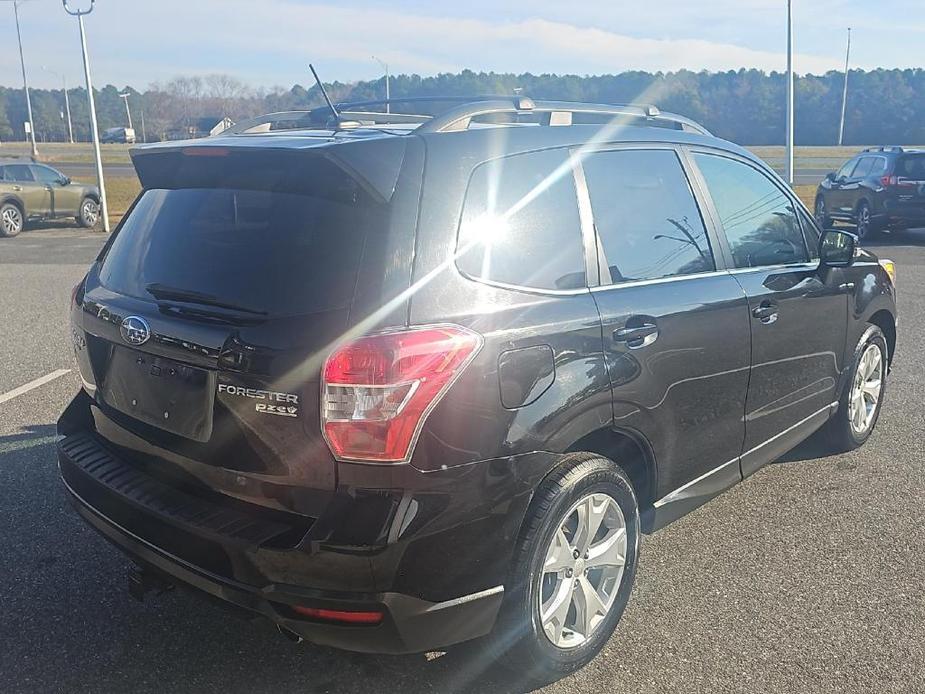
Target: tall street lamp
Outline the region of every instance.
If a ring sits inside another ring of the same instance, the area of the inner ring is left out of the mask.
[[[388,103],[390,99],[390,77],[388,64],[375,56],[371,56],[373,60],[379,63],[383,67],[385,74],[385,87],[386,109],[386,113],[390,113],[390,104]]]
[[[851,28],[847,28],[847,44],[843,93],[838,142],[839,147],[843,145],[844,132],[848,86],[851,39]]]
[[[43,70],[57,77],[61,78],[63,86],[66,113],[67,117],[67,121],[69,141],[72,145],[74,141],[71,116],[66,78],[62,75],[52,70],[45,66],[41,66]]]
[[[27,80],[27,76],[24,59],[18,9],[19,4],[19,0],[14,0],[13,3],[19,50],[24,88],[27,108],[29,133],[31,141],[32,158],[38,158],[38,152],[36,142],[34,122],[33,118],[30,94]]]
[[[131,114],[129,106],[128,99],[131,95],[129,92],[125,92],[118,95],[124,100],[127,116],[128,122],[128,129],[133,130]]]
[[[94,147],[98,184],[100,192],[101,212],[105,233],[110,233],[107,199],[102,164],[97,118],[86,37],[83,18],[92,12],[95,4],[95,0],[90,0],[90,8],[83,10],[76,10],[69,7],[68,0],[62,0],[65,11],[72,16],[76,16],[78,20],[89,106],[91,135]]]
[[[794,84],[793,61],[793,29],[792,0],[788,0],[787,5],[787,62],[786,91],[787,95],[786,104],[786,180],[792,186],[794,182]]]

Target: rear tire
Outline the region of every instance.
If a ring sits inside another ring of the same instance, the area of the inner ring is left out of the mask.
[[[871,435],[877,423],[885,394],[888,359],[888,346],[880,328],[872,325],[865,333],[856,348],[849,380],[840,399],[838,410],[826,426],[825,432],[830,450],[834,453],[851,451],[863,445]]]
[[[99,221],[100,213],[100,206],[98,202],[92,198],[86,197],[81,202],[76,219],[78,224],[84,228],[92,228],[96,226]]]
[[[500,661],[537,684],[557,680],[583,667],[601,651],[612,634],[628,602],[636,570],[640,532],[638,505],[630,479],[617,464],[596,454],[580,453],[572,455],[538,487],[523,524],[504,603],[495,632],[489,642],[496,657],[506,651]]]
[[[15,203],[7,202],[0,206],[0,236],[8,238],[17,236],[24,229],[25,219],[22,211]]]

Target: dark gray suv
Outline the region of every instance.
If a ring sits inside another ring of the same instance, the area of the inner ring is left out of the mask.
[[[595,656],[611,636],[630,597],[643,534],[664,526],[742,480],[820,429],[834,451],[862,446],[877,423],[896,340],[895,289],[888,269],[844,231],[822,231],[788,187],[762,161],[683,118],[649,107],[543,102],[520,97],[483,99],[428,114],[421,102],[368,103],[262,117],[214,138],[141,147],[132,153],[144,190],[74,292],[71,313],[73,342],[83,388],[59,419],[61,475],[78,513],[138,564],[131,586],[137,595],[178,582],[271,620],[289,637],[365,652],[419,653],[487,635],[492,657],[544,680],[574,671]]]

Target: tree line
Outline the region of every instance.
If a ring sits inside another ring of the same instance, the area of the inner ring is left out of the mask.
[[[699,121],[717,135],[745,145],[783,144],[784,138],[785,76],[781,73],[744,69],[724,72],[630,72],[593,76],[462,72],[424,77],[413,74],[392,76],[390,85],[392,98],[443,95],[454,96],[522,93],[535,98],[609,103],[646,102]],[[269,89],[253,88],[228,75],[185,77],[151,85],[142,92],[130,86],[120,89],[110,84],[95,92],[100,129],[128,125],[122,93],[128,92],[134,128],[141,139],[143,122],[148,142],[181,136],[202,119],[228,117],[236,121],[262,113],[310,108],[323,104],[316,85]],[[925,144],[925,69],[879,69],[870,71],[852,70],[850,74],[845,134],[845,144]],[[795,99],[796,143],[807,145],[831,145],[837,142],[844,73],[833,71],[821,76],[808,75],[797,78]],[[67,137],[63,90],[30,89],[37,138],[42,141],[65,141]],[[22,88],[0,87],[0,140],[25,140],[26,104]],[[334,82],[325,86],[336,101],[383,98],[384,79],[351,83]],[[68,89],[75,139],[89,141],[89,118],[85,88]]]

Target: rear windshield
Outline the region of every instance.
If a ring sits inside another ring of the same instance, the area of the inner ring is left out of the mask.
[[[348,306],[352,297],[367,235],[375,224],[385,224],[384,206],[371,202],[361,189],[344,186],[336,196],[315,197],[310,194],[226,188],[153,189],[144,192],[109,248],[99,271],[102,285],[118,293],[153,301],[152,285],[207,295],[227,304],[276,316],[297,315]]]
[[[925,154],[920,155],[907,155],[900,158],[897,163],[896,172],[896,176],[917,180],[925,180]]]

